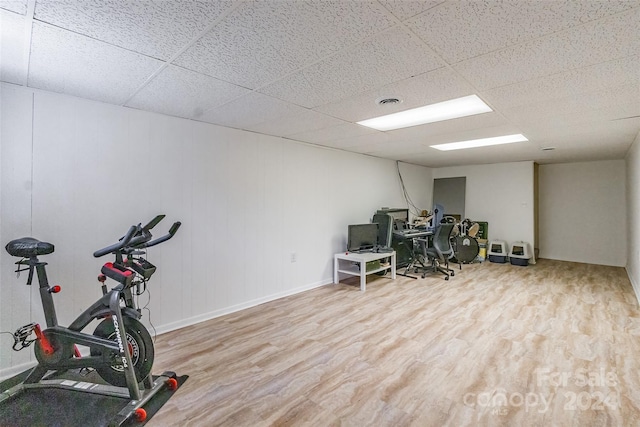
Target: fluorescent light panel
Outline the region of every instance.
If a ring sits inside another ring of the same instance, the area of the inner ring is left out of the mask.
[[[494,111],[476,95],[471,95],[463,97],[387,115],[375,118],[357,122],[358,124],[382,131],[386,131],[452,119],[474,115]]]
[[[528,140],[523,134],[514,134],[510,135],[463,141],[443,144],[433,145],[430,147],[443,151],[481,147],[495,145],[507,144],[512,143],[528,141]]]

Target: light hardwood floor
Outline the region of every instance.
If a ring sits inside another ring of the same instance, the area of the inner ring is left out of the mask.
[[[624,269],[547,260],[539,260],[537,264],[526,267],[490,263],[467,265],[448,282],[437,275],[417,280],[400,277],[394,282],[386,278],[370,277],[365,294],[354,284],[328,285],[157,337],[155,371],[171,370],[191,377],[150,422],[148,426],[240,426],[299,425],[322,426],[640,426],[640,309]]]

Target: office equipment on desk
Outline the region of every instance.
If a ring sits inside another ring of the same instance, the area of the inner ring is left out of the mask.
[[[433,232],[426,229],[411,228],[411,229],[398,230],[394,230],[393,233],[396,236],[407,239],[410,238],[414,238],[425,237],[433,234]]]
[[[449,261],[454,255],[453,249],[450,242],[450,238],[454,224],[448,223],[444,223],[438,225],[432,239],[432,243],[429,247],[427,239],[417,239],[425,257],[431,262],[428,268],[425,266],[422,276],[424,278],[428,272],[439,272],[445,275],[445,280],[449,280],[449,277],[455,275],[454,269],[449,268]]]
[[[354,252],[366,250],[373,250],[378,244],[379,225],[376,223],[370,223],[368,224],[353,224],[348,226],[347,250],[350,252]]]
[[[403,221],[408,224],[409,220],[409,210],[406,208],[380,208],[375,214],[387,214],[392,217],[394,221],[397,220]]]
[[[378,230],[378,239],[377,244],[382,247],[391,247],[392,236],[393,228],[393,218],[390,214],[384,213],[377,213],[373,215],[372,223],[377,223],[379,227]]]
[[[390,247],[389,247],[387,242],[391,239],[386,237],[381,243],[380,238],[380,225],[377,223],[370,223],[368,224],[353,224],[348,226],[347,251],[355,253],[363,253],[367,252],[376,253],[388,254],[394,250]],[[384,233],[390,234],[390,230]]]

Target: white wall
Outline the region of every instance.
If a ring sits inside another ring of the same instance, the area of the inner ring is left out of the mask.
[[[519,241],[529,242],[533,246],[534,230],[533,203],[533,162],[515,162],[509,163],[438,168],[433,170],[433,178],[467,177],[466,186],[465,216],[476,221],[485,221],[489,222],[488,231],[488,240],[504,240],[509,244]]]
[[[539,173],[540,257],[577,262],[618,266],[625,266],[627,255],[626,249],[627,233],[625,182],[625,160],[591,162],[539,165]]]
[[[1,153],[0,243],[28,235],[56,244],[56,253],[46,256],[50,281],[62,285],[63,292],[55,296],[61,324],[66,325],[101,294],[96,277],[107,258],[93,259],[92,252],[117,240],[133,222],[145,222],[160,212],[168,216],[157,228],[159,234],[167,230],[174,220],[184,223],[175,239],[151,250],[148,259],[159,267],[150,284],[152,321],[159,333],[327,283],[332,282],[332,254],[345,249],[347,224],[367,222],[380,206],[405,207],[395,162],[388,160],[307,145],[293,141],[3,84],[0,88],[2,127]],[[3,251],[0,257],[0,331],[11,331],[33,320],[43,323],[37,286],[25,287],[26,276],[15,277],[12,258]],[[427,168],[403,164],[400,169],[413,201],[428,208],[431,198],[431,171]],[[12,337],[0,336],[0,378],[21,369],[30,359],[30,351],[11,352]],[[297,262],[291,263],[291,253],[297,254]]]
[[[636,138],[626,157],[626,190],[627,212],[627,222],[628,226],[627,233],[627,260],[626,269],[633,286],[639,302],[640,302],[640,132]]]

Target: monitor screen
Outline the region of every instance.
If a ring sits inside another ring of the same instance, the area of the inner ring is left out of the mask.
[[[378,235],[378,223],[371,223],[369,224],[357,224],[348,226],[348,244],[347,251],[355,251],[371,249],[377,245]]]
[[[375,213],[382,214],[387,214],[391,215],[394,220],[400,220],[405,222],[405,223],[409,222],[409,210],[402,208],[388,208],[386,209],[380,209]]]

